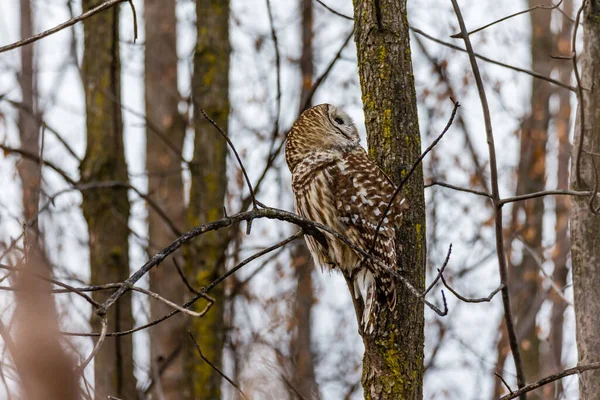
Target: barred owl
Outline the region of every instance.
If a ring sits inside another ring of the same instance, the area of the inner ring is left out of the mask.
[[[372,249],[372,255],[382,262],[373,263],[345,243],[325,232],[326,247],[310,236],[306,236],[306,241],[316,263],[323,268],[338,268],[351,282],[350,289],[356,298],[361,297],[364,309],[361,321],[363,330],[372,332],[374,325],[371,315],[377,312],[382,303],[386,303],[392,310],[395,306],[395,287],[393,278],[396,268],[395,228],[399,223],[403,209],[407,206],[404,198],[398,195],[384,219],[383,214],[395,191],[395,186],[359,144],[359,135],[351,119],[346,113],[332,105],[322,104],[305,111],[294,123],[288,135],[285,150],[287,163],[291,172],[296,212],[301,216],[323,224],[344,235],[356,246],[368,252]],[[376,234],[377,227],[383,217],[378,234]]]

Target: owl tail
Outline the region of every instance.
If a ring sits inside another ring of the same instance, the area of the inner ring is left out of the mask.
[[[372,333],[374,328],[374,324],[371,320],[371,316],[376,299],[376,285],[374,276],[372,272],[365,268],[359,270],[354,277],[354,291],[356,299],[360,295],[363,301],[364,307],[361,323],[362,328],[364,332]]]

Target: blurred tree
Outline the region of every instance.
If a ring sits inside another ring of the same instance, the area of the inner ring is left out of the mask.
[[[62,346],[58,316],[50,282],[37,277],[52,278],[52,267],[47,255],[37,223],[42,182],[42,171],[40,161],[22,157],[16,166],[21,180],[24,229],[24,256],[18,266],[19,271],[15,275],[12,284],[17,290],[14,297],[15,310],[13,318],[12,340],[9,332],[0,321],[0,334],[4,340],[5,348],[10,352],[20,378],[20,390],[23,397],[29,399],[43,398],[51,400],[74,400],[79,398],[78,376],[73,375],[74,361],[65,351]],[[40,153],[40,128],[37,104],[36,72],[34,66],[34,44],[21,47],[21,68],[18,77],[22,99],[18,109],[18,124],[20,143],[20,149],[35,157]],[[30,0],[20,0],[20,35],[23,39],[33,36],[33,14]]]
[[[597,207],[599,202],[596,195],[592,202],[588,197],[574,197],[571,201],[571,248],[573,271],[573,283],[579,363],[597,362],[600,358],[600,341],[597,336],[600,329],[600,303],[596,300],[600,298],[600,216],[591,209]],[[600,95],[600,27],[600,0],[591,0],[584,2],[583,21],[583,45],[581,61],[581,96],[575,130],[571,169],[571,185],[575,190],[590,190],[597,188],[599,176],[595,169],[600,163]],[[600,391],[600,369],[580,375],[580,395],[582,399],[595,399]],[[584,120],[580,117],[584,113]]]
[[[292,369],[291,374],[293,389],[292,397],[299,395],[307,399],[319,399],[319,389],[316,381],[315,370],[315,356],[313,352],[311,313],[315,302],[312,275],[314,268],[312,257],[304,241],[297,241],[292,252],[292,265],[297,281],[293,313],[291,317],[290,330],[292,334],[290,345],[290,352],[292,359]],[[302,51],[300,58],[301,86],[300,95],[300,107],[299,114],[304,111],[304,105],[312,87],[314,70],[313,55],[313,0],[300,0]]]
[[[185,122],[178,110],[180,98],[178,90],[178,73],[176,4],[176,0],[145,0],[144,6],[145,34],[145,96],[147,123],[146,130],[146,167],[148,174],[149,194],[155,202],[165,213],[174,226],[180,228],[185,225],[184,189],[181,169],[183,144],[185,133]],[[161,392],[162,399],[169,400],[183,399],[183,393],[191,390],[191,388],[182,389],[186,382],[182,344],[187,338],[184,327],[185,319],[183,314],[179,314],[153,327],[150,333],[151,345],[152,368],[157,369],[152,376],[160,376],[160,382],[155,382],[154,390]],[[150,271],[150,289],[178,304],[183,304],[185,291],[181,288],[182,282],[177,271],[176,256],[173,261]],[[148,207],[149,242],[154,251],[160,251],[178,237],[153,208]],[[151,302],[151,320],[155,320],[169,313],[173,309],[161,301]]]
[[[194,117],[195,131],[193,164],[190,168],[192,177],[189,206],[187,212],[187,223],[190,227],[222,218],[227,182],[226,167],[227,143],[217,130],[201,114],[202,109],[226,132],[228,127],[229,107],[229,60],[230,54],[229,31],[229,0],[197,0],[196,5],[197,29],[197,40],[194,58],[194,74],[192,80],[192,94],[194,105]],[[223,230],[206,233],[188,249],[187,272],[193,276],[193,283],[198,287],[207,286],[224,272],[224,255],[228,242],[228,234]],[[225,301],[224,285],[218,285],[210,293],[216,302],[204,318],[191,319],[191,328],[205,356],[217,367],[221,368],[225,333],[224,315]],[[191,393],[186,391],[185,398],[220,399],[221,376],[201,359],[192,343],[187,340],[187,372],[188,386],[194,388]],[[196,304],[197,312],[204,304]]]
[[[544,206],[544,198],[539,197],[528,201],[514,203],[512,210],[512,222],[513,226],[511,230],[523,243],[519,264],[509,270],[509,283],[514,304],[514,313],[526,376],[533,381],[541,377],[540,341],[537,328],[536,318],[545,297],[540,281],[539,261],[543,259],[542,237],[545,211]],[[520,146],[520,158],[517,173],[516,195],[543,191],[545,187],[546,171],[546,152],[551,115],[550,110],[550,97],[553,93],[550,83],[544,80],[531,79],[530,110],[521,125]],[[554,36],[551,29],[552,14],[547,10],[539,9],[528,13],[531,27],[530,47],[532,70],[545,76],[550,76],[553,66],[550,57],[554,49]],[[506,357],[510,351],[507,340],[500,340],[506,346],[499,351],[498,370],[502,371]],[[496,383],[497,394],[503,393],[504,388],[498,379]],[[540,3],[536,0],[529,0],[529,6],[534,7]],[[541,2],[547,6],[552,6],[551,0]],[[506,329],[501,329],[502,334],[506,336]]]
[[[83,81],[85,90],[87,141],[86,154],[80,166],[81,183],[128,182],[127,167],[124,156],[120,94],[119,7],[114,7],[84,21]],[[83,192],[82,210],[88,225],[91,275],[90,283],[94,285],[123,281],[129,277],[129,266],[128,223],[130,208],[126,187],[100,187]],[[133,400],[137,395],[134,372],[132,341],[131,335],[107,338],[94,359],[95,379],[95,398],[104,400],[110,396]],[[131,294],[127,292],[108,312],[108,332],[130,330],[134,324],[131,307]],[[101,4],[102,0],[83,0],[83,12]],[[101,328],[99,318],[92,314],[90,323],[93,331],[99,332]],[[102,303],[111,293],[106,291],[94,292],[94,299]]]
[[[569,166],[571,146],[569,137],[572,110],[571,103],[571,92],[555,86],[553,90],[559,101],[559,107],[554,116],[558,148],[557,188],[567,188],[569,184]],[[552,256],[554,267],[552,278],[556,287],[561,290],[565,288],[567,284],[569,252],[570,246],[568,232],[568,227],[570,200],[568,196],[554,196],[555,206],[555,230],[556,238]],[[562,360],[563,347],[564,314],[567,304],[562,295],[555,290],[551,290],[549,295],[552,305],[550,321],[549,344],[544,356],[542,376],[558,372],[564,368]],[[570,54],[570,49],[573,24],[570,18],[573,13],[573,0],[563,0],[563,9],[562,24],[554,42],[554,54]],[[573,74],[572,62],[558,59],[553,62],[559,76],[559,80],[563,82],[569,82]],[[563,390],[562,380],[555,385],[548,385],[544,387],[543,398],[561,398]]]
[[[357,47],[358,63],[369,148],[369,152],[397,185],[420,155],[421,147],[417,110],[417,104],[410,48],[406,0],[381,0],[376,2],[358,0],[354,2],[355,40]],[[385,311],[378,316],[378,327],[372,335],[363,335],[365,347],[362,383],[366,399],[423,399],[424,319],[423,303],[403,285],[399,284],[396,310],[392,313]],[[404,213],[402,225],[398,231],[398,265],[403,275],[419,291],[424,290],[426,244],[424,190],[422,169],[420,165],[403,189],[410,208]]]

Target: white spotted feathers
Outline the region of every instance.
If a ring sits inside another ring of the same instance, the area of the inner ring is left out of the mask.
[[[324,248],[310,236],[306,236],[307,244],[316,262],[322,267],[339,268],[346,277],[352,280],[355,298],[362,298],[364,310],[361,320],[362,330],[372,332],[375,323],[371,317],[376,311],[384,297],[388,307],[395,307],[395,283],[393,277],[396,271],[396,256],[395,231],[401,220],[402,212],[407,206],[403,196],[398,195],[384,218],[384,213],[395,191],[395,186],[377,166],[360,145],[357,131],[349,117],[342,111],[328,104],[321,104],[304,112],[293,125],[286,142],[286,160],[291,171],[296,212],[306,218],[328,226],[345,236],[356,246],[378,259],[380,263],[373,263],[351,247],[328,233],[324,233],[329,246]]]

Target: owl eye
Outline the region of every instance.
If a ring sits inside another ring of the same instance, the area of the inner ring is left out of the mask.
[[[334,120],[337,124],[342,125],[344,123],[343,119],[339,118],[341,117],[336,117]]]

